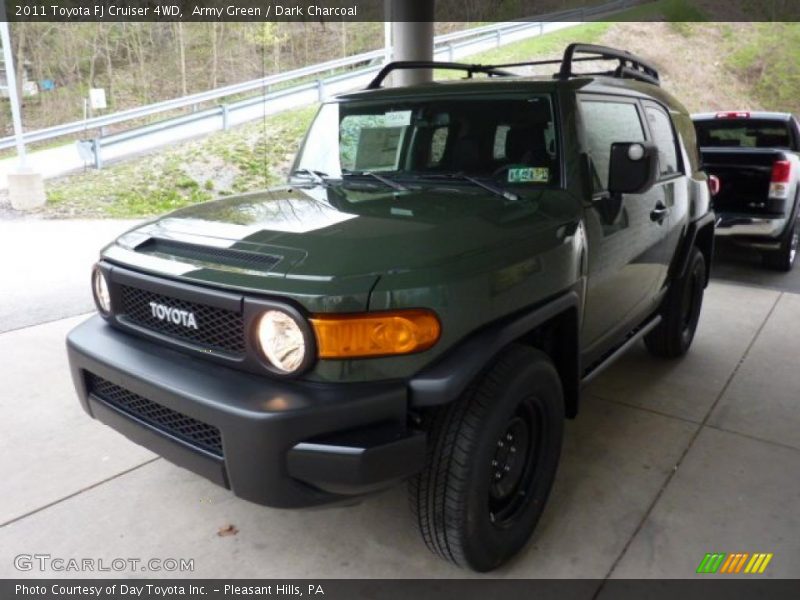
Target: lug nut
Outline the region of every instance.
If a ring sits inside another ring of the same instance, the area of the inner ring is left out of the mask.
[[[514,453],[516,452],[516,448],[514,446],[510,447],[510,453]]]
[[[505,466],[504,469],[505,472],[509,472],[510,470],[510,466]]]

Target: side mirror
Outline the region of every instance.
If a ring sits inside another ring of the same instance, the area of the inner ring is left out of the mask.
[[[650,190],[658,178],[658,150],[651,142],[635,142],[633,143],[612,143],[609,170],[608,188],[612,195],[627,194],[639,194]]]

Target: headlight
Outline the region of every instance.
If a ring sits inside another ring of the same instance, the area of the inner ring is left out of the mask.
[[[271,365],[281,372],[286,373],[292,373],[296,371],[303,365],[307,350],[303,330],[296,320],[288,314],[280,310],[269,310],[260,317],[257,326],[257,339],[263,353]]]
[[[111,312],[111,304],[110,295],[106,279],[99,267],[95,267],[92,276],[92,284],[94,299],[97,306],[100,312],[106,315]]]

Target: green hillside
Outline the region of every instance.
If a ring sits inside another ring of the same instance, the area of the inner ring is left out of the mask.
[[[603,43],[627,49],[645,56],[660,67],[664,86],[682,100],[690,111],[737,109],[761,109],[800,112],[800,24],[663,22],[591,23],[511,45],[470,58],[470,62],[499,63],[558,56],[565,45],[573,41]],[[48,205],[42,212],[49,216],[63,217],[86,216],[132,217],[157,214],[191,203],[276,184],[285,178],[288,165],[315,110],[314,106],[273,116],[262,122],[253,123],[106,168],[47,182]],[[685,0],[664,0],[648,6],[648,15],[632,12],[633,19],[663,14],[665,18],[697,18],[696,14],[687,12]]]

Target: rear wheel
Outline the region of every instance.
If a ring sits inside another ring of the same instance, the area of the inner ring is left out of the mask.
[[[674,281],[667,293],[661,323],[645,337],[645,343],[649,351],[656,356],[666,358],[676,358],[685,354],[691,346],[699,320],[707,277],[705,259],[699,249],[693,248],[687,271],[683,277]]]
[[[480,571],[496,568],[513,556],[526,544],[540,518],[550,491],[560,456],[564,421],[564,404],[561,383],[555,367],[544,353],[522,346],[510,346],[487,372],[458,400],[434,413],[429,429],[429,452],[424,470],[410,483],[410,502],[426,545],[436,554],[458,565]]]
[[[800,244],[800,232],[798,228],[796,221],[787,233],[778,250],[763,253],[763,261],[766,266],[773,269],[786,272],[791,271],[794,265],[796,259],[798,247]]]

